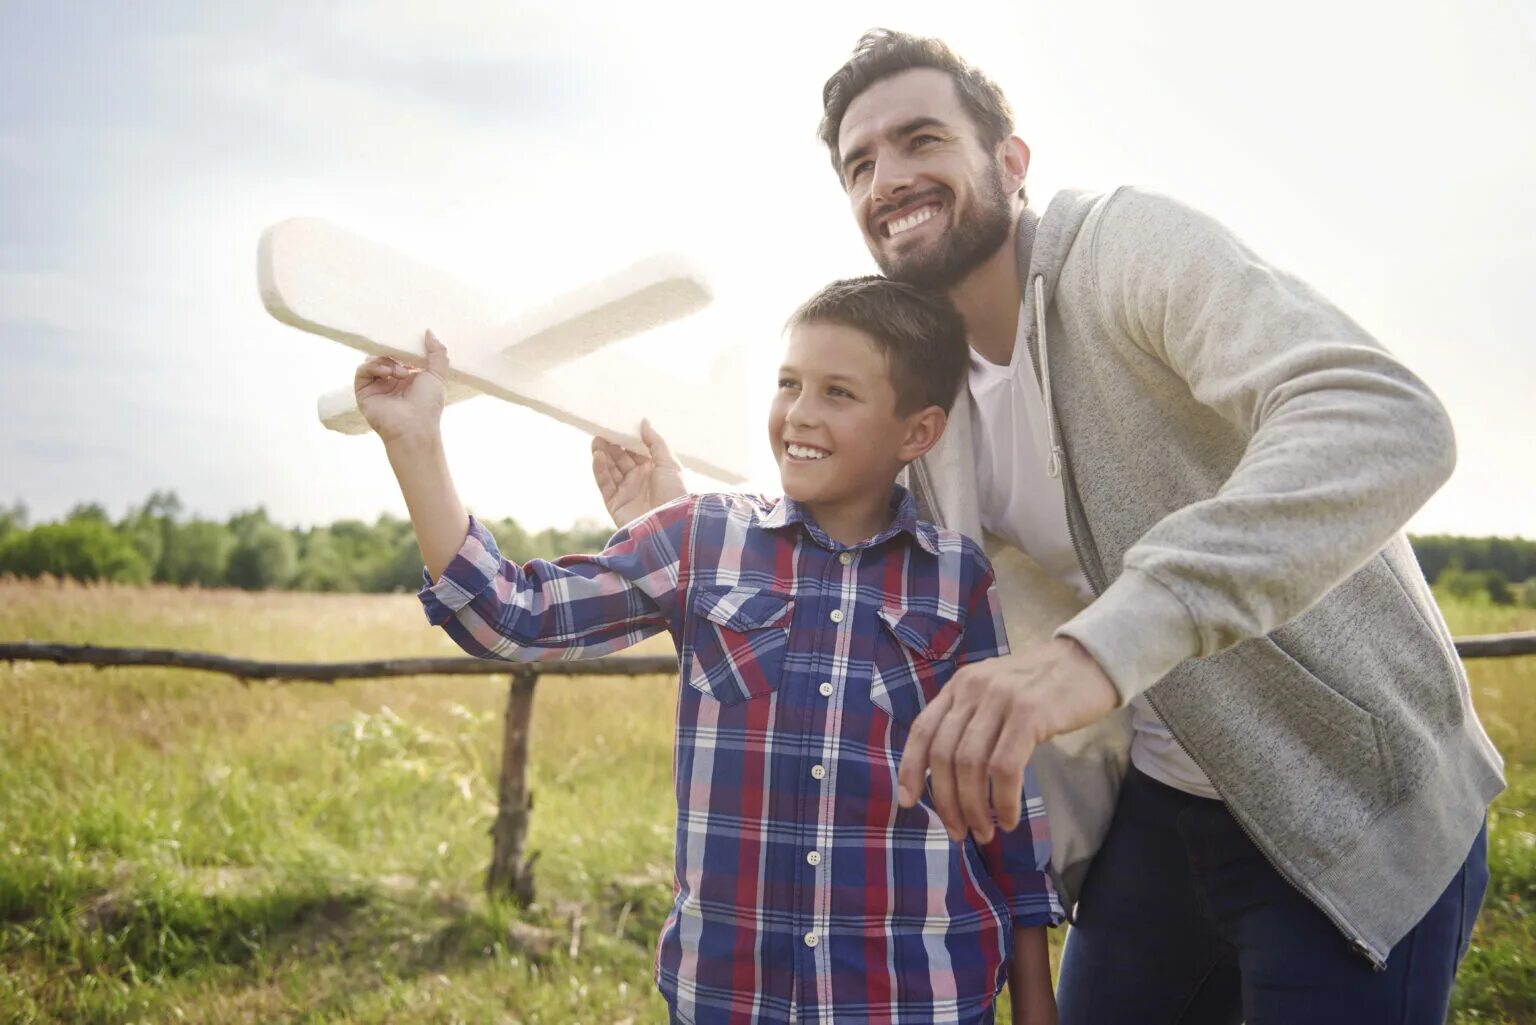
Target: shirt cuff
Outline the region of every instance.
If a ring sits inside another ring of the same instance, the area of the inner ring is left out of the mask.
[[[1027,928],[1039,926],[1056,926],[1065,920],[1065,914],[1058,898],[1054,892],[1012,896],[1008,899],[1008,905],[1012,927],[1017,928]]]
[[[495,580],[500,571],[503,561],[493,536],[472,515],[469,519],[469,528],[463,543],[437,582],[433,583],[426,568],[422,570],[423,587],[418,595],[429,623],[437,627],[452,618]]]
[[[1153,685],[1179,663],[1199,654],[1199,637],[1196,626],[1185,606],[1174,594],[1148,574],[1128,568],[1097,599],[1054,632],[1056,637],[1069,637],[1081,644],[1100,666],[1116,688],[1123,705]]]

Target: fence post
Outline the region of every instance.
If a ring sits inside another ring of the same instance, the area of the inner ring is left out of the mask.
[[[505,715],[501,765],[498,789],[498,813],[492,829],[493,852],[485,883],[487,892],[492,897],[504,896],[523,906],[533,902],[534,896],[533,868],[538,856],[537,852],[525,860],[523,854],[533,798],[527,784],[528,741],[537,671],[530,667],[519,667],[512,675]]]

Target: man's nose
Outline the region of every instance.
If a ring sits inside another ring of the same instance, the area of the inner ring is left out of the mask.
[[[882,205],[896,200],[913,185],[913,176],[910,164],[896,155],[882,155],[876,162],[872,174],[871,197],[877,205]]]

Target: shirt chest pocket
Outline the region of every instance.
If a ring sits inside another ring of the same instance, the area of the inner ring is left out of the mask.
[[[770,693],[778,687],[783,671],[794,604],[788,594],[752,588],[700,587],[691,598],[692,640],[688,682],[693,687],[727,705]]]
[[[932,612],[888,606],[877,610],[882,632],[877,638],[870,688],[872,704],[903,725],[909,725],[954,673],[956,652],[963,634],[963,624],[956,619]]]

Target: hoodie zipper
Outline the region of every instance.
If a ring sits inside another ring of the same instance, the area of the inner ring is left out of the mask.
[[[1031,280],[1035,309],[1036,347],[1028,347],[1032,364],[1040,383],[1050,447],[1047,468],[1049,476],[1062,481],[1068,535],[1080,568],[1096,599],[1102,594],[1100,579],[1102,565],[1097,574],[1089,569],[1075,525],[1070,496],[1076,489],[1065,452],[1063,435],[1055,418],[1049,374],[1049,356],[1045,327],[1044,276],[1036,273]],[[1203,763],[1185,744],[1164,715],[1152,694],[1148,692],[1144,696],[1179,748],[1200,770],[1211,784],[1244,834],[1280,877],[1327,917],[1361,955],[1366,956],[1377,972],[1385,970],[1385,956],[1378,956],[1371,946],[1351,927],[1338,916],[1309,895],[1307,890],[1289,876],[1255,835]]]

